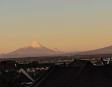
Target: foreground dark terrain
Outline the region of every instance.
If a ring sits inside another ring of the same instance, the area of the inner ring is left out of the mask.
[[[35,62],[25,63],[18,63],[14,61],[10,60],[6,60],[8,61],[2,61],[0,64],[0,87],[27,87],[31,86],[36,79],[40,79],[41,78],[45,75],[52,65],[50,62],[50,64],[46,63],[42,64],[38,64],[38,62],[34,61]]]
[[[97,67],[99,66],[96,67],[91,64],[92,63],[87,62],[83,62],[84,64],[85,65],[77,66],[73,65],[64,67],[65,66],[56,66],[50,75],[38,86],[33,86],[36,87],[111,87],[112,85],[111,80],[112,82],[112,67],[111,65],[101,66]]]
[[[86,60],[75,60],[71,62],[66,60],[66,62],[64,59],[63,63],[60,59],[61,62],[53,63],[49,62],[45,63],[39,63],[38,61],[22,62],[18,62],[10,60],[1,61],[0,64],[0,87],[111,87],[112,85],[111,80],[112,82],[112,65],[111,60],[107,61],[103,61],[103,59],[95,61],[91,61],[93,62]]]

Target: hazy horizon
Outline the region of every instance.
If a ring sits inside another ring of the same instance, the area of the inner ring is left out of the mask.
[[[103,49],[103,48],[108,50],[111,49],[112,45],[110,45],[102,47],[95,48],[91,49],[79,50],[65,50],[58,48],[51,48],[47,46],[46,45],[39,42],[37,41],[35,41],[30,44],[24,45],[23,47],[13,48],[10,50],[2,52],[0,52],[0,54],[6,54],[20,50],[25,49],[30,49],[34,48],[34,51],[36,49],[45,48],[49,49],[49,50],[62,52],[65,53],[63,52],[67,53],[65,52],[69,53],[73,53],[82,52],[93,51],[101,49]],[[108,48],[110,49],[107,49]]]
[[[0,48],[0,53],[8,52],[18,48],[20,48],[28,45],[34,41],[38,41],[44,45],[50,48],[59,48],[60,50],[71,51],[89,50],[99,48],[105,47],[111,45],[112,45],[112,16],[111,18],[112,12],[111,13],[112,7],[112,0],[62,0],[0,0],[0,12],[1,10],[0,19]]]

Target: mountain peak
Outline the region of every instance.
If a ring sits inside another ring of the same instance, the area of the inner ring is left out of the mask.
[[[42,45],[38,42],[36,41],[32,42],[32,44],[30,46],[22,48],[20,48],[14,51],[1,55],[0,54],[0,58],[16,58],[21,57],[19,58],[26,57],[37,57],[46,56],[50,56],[59,55],[60,53],[60,52],[53,50]]]
[[[31,43],[33,44],[30,45],[30,47],[35,48],[41,48],[42,46],[39,42],[35,41]]]

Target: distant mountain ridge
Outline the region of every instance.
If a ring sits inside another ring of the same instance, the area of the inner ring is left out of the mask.
[[[77,54],[82,55],[89,55],[102,54],[112,54],[112,46],[108,46],[108,47],[101,48],[93,50],[91,50],[83,52],[80,52]]]
[[[86,51],[80,52],[63,52],[57,49],[50,49],[44,46],[39,43],[35,42],[33,42],[31,46],[29,46],[17,49],[17,50],[4,54],[2,54],[1,53],[0,58],[16,58],[31,57],[36,57],[51,56],[66,56],[81,55],[90,55],[105,54],[112,54],[112,46],[110,46],[106,47],[93,50]]]

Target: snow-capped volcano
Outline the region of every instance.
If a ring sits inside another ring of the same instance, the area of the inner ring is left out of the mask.
[[[38,42],[34,41],[31,45],[32,48],[40,48],[44,46],[42,45]]]
[[[35,42],[34,41],[31,45],[26,47],[20,48],[12,52],[8,52],[10,53],[0,55],[1,58],[12,58],[25,57],[34,57],[47,56],[51,56],[55,55],[60,54],[60,52],[52,49],[50,49],[44,46],[39,43]]]

